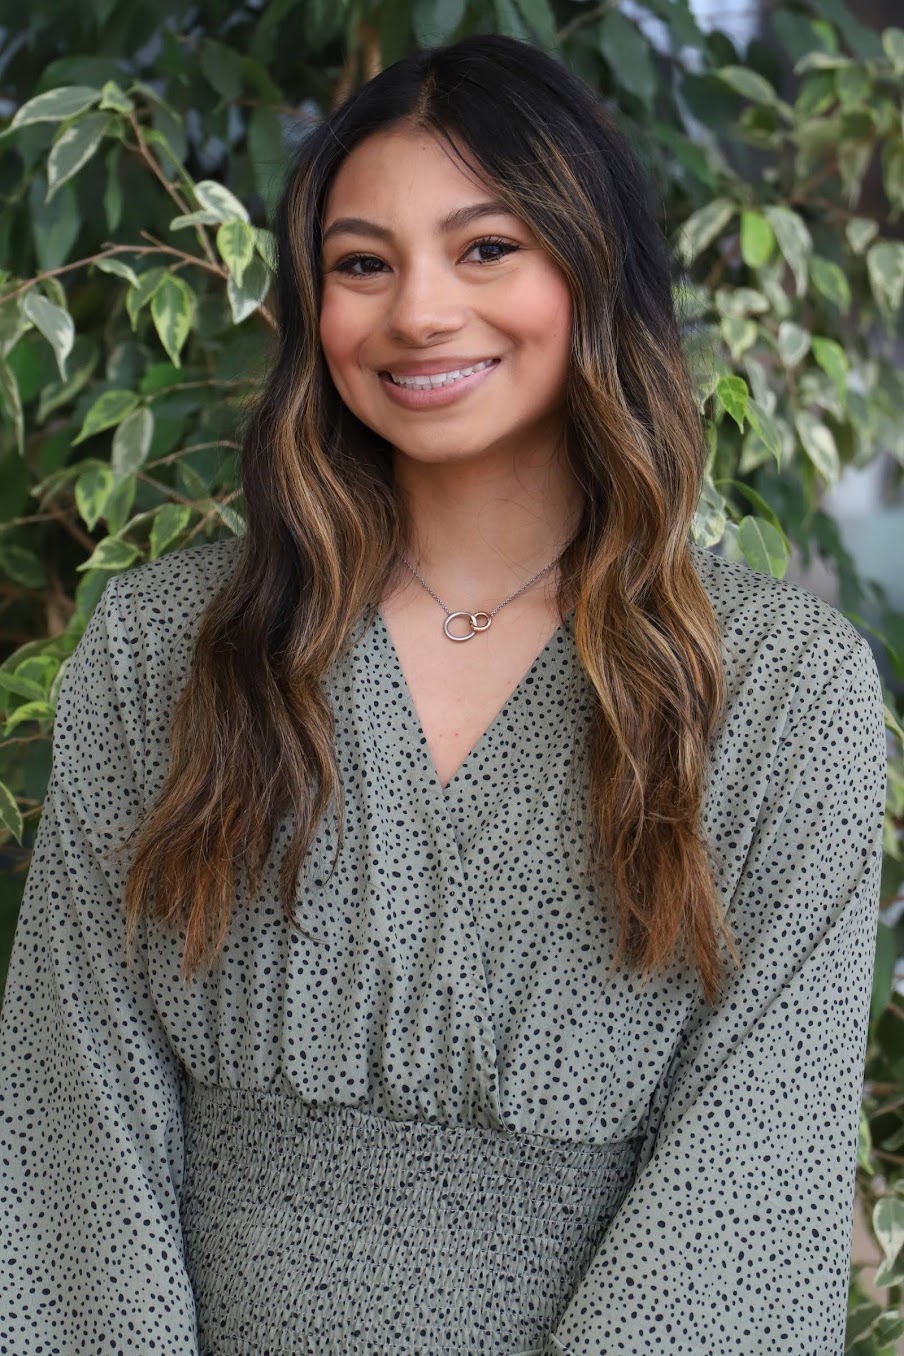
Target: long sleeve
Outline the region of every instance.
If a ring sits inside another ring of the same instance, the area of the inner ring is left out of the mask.
[[[872,651],[845,621],[808,645],[800,678],[774,753],[764,803],[750,808],[757,821],[728,912],[745,966],[732,970],[718,1006],[694,1009],[673,1066],[653,1147],[544,1349],[569,1356],[649,1356],[660,1351],[699,1356],[840,1356],[844,1350],[858,1131],[878,910],[887,765],[881,687]]]
[[[37,831],[11,958],[0,1028],[0,1348],[4,1356],[155,1352],[172,1356],[198,1356],[194,1298],[184,1263],[179,1207],[183,1155],[180,1066],[168,1044],[147,983],[143,928],[130,966],[125,955],[124,860],[106,856],[142,805],[144,740],[142,689],[114,580],[108,582],[64,675],[58,700],[48,792]]]

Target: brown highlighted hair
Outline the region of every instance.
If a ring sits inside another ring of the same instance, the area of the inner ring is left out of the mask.
[[[454,155],[464,151],[493,192],[530,226],[569,281],[573,307],[572,358],[567,395],[567,455],[586,492],[582,520],[559,562],[558,603],[563,616],[573,608],[575,646],[597,696],[587,748],[591,792],[586,806],[595,872],[607,875],[620,929],[614,967],[624,959],[647,978],[679,954],[696,966],[706,999],[714,1002],[723,976],[720,936],[738,961],[700,829],[710,744],[725,701],[718,621],[691,558],[688,534],[701,489],[705,444],[673,305],[671,256],[637,158],[593,91],[551,55],[509,37],[483,34],[409,56],[379,73],[311,132],[296,153],[276,215],[279,339],[274,365],[245,434],[241,466],[247,524],[235,572],[200,618],[190,677],[175,706],[167,780],[139,830],[126,885],[127,936],[131,941],[140,915],[185,927],[183,978],[219,954],[229,928],[237,872],[258,888],[278,824],[291,812],[294,832],[279,865],[280,902],[292,925],[297,878],[318,824],[335,796],[340,848],[344,820],[330,706],[319,686],[364,611],[372,618],[410,539],[405,505],[393,482],[390,446],[342,405],[318,345],[323,204],[344,156],[371,134],[397,127],[435,134]]]

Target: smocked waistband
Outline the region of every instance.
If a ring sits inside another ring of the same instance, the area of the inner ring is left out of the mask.
[[[212,1087],[190,1080],[185,1105],[185,1178],[181,1205],[187,1260],[196,1295],[202,1356],[283,1356],[431,1356],[522,1356],[541,1350],[631,1182],[640,1140],[598,1146],[475,1127],[390,1119],[367,1109],[314,1103],[280,1092]]]

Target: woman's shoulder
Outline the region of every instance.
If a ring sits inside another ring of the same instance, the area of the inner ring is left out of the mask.
[[[755,570],[745,563],[719,556],[709,549],[690,543],[690,551],[700,579],[712,603],[727,652],[739,654],[767,645],[780,649],[808,644],[818,637],[841,653],[848,653],[860,643],[866,644],[856,627],[832,604],[800,585]]]
[[[175,550],[131,568],[115,577],[115,590],[122,610],[129,615],[162,631],[192,625],[235,569],[241,547],[241,537],[229,537]]]
[[[125,681],[137,683],[149,720],[155,708],[164,716],[189,674],[194,643],[201,615],[236,567],[242,539],[234,537],[177,549],[120,573],[108,582],[79,647],[82,664],[91,664],[98,645],[105,651],[106,661],[120,670]]]

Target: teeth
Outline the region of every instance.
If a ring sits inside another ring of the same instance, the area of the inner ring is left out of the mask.
[[[467,376],[491,366],[495,360],[489,359],[471,367],[455,371],[434,374],[422,377],[398,377],[391,373],[389,374],[394,383],[403,386],[418,389],[430,389],[448,384],[462,377]]]

